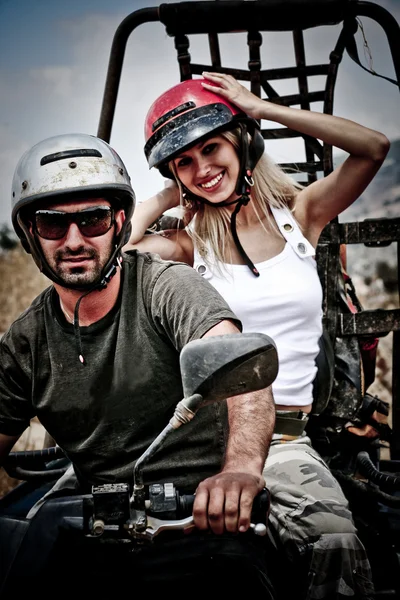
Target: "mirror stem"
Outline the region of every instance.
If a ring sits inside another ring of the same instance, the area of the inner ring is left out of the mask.
[[[178,428],[182,425],[191,421],[195,415],[197,410],[201,407],[203,399],[200,394],[193,394],[193,395],[180,401],[175,408],[174,414],[169,423],[140,457],[135,464],[133,476],[134,483],[133,492],[130,501],[131,505],[134,504],[136,509],[140,510],[144,510],[145,506],[145,498],[143,478],[143,468],[150,458],[157,452],[171,432]]]
[[[167,436],[175,429],[169,424],[168,424],[136,462],[134,468],[133,481],[134,479],[134,487],[131,499],[131,505],[133,502],[137,505],[140,496],[144,493],[143,472],[143,468],[148,461],[163,444]],[[136,506],[139,510],[142,506]],[[144,509],[144,499],[143,501],[143,507]],[[139,504],[142,504],[140,501]]]
[[[185,398],[178,403],[175,409],[174,414],[169,423],[175,429],[179,428],[182,425],[192,420],[196,413],[198,409],[202,407],[203,403],[203,396],[197,393],[189,397]]]

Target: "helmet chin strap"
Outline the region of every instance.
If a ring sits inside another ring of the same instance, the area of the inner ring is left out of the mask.
[[[250,196],[245,196],[243,195],[238,201],[236,206],[231,216],[230,226],[233,239],[236,246],[244,261],[251,271],[257,278],[261,275],[254,264],[246,253],[241,244],[237,234],[236,223],[236,218],[242,206],[246,206],[250,200]]]
[[[189,194],[192,199],[216,208],[219,208],[236,204],[236,206],[231,216],[230,223],[230,228],[234,242],[241,256],[253,274],[258,278],[260,274],[259,272],[245,251],[241,244],[237,233],[236,220],[238,214],[242,206],[246,206],[250,201],[250,188],[242,196],[232,201],[223,201],[218,203],[214,203],[194,194]],[[251,175],[248,180],[252,182]],[[186,194],[186,188],[183,188]]]
[[[83,354],[82,342],[79,321],[79,312],[81,301],[92,292],[96,290],[100,291],[106,288],[108,284],[117,271],[117,267],[121,267],[122,261],[121,256],[116,256],[115,260],[107,272],[103,276],[100,282],[95,283],[88,289],[84,291],[75,304],[73,323],[75,340],[78,348],[78,356],[79,360],[84,367],[87,364]]]

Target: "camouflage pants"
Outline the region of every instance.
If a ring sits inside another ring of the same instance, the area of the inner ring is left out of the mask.
[[[319,454],[313,449],[309,437],[305,436],[289,441],[273,440],[264,470],[264,475],[267,487],[271,493],[271,506],[270,523],[291,561],[295,562],[305,548],[311,549],[304,565],[305,579],[303,599],[308,600],[353,600],[357,599],[368,600],[374,596],[371,571],[364,547],[358,537],[347,502],[340,486]]]

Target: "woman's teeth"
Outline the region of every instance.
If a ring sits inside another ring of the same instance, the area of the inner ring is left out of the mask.
[[[208,182],[203,184],[200,184],[201,187],[206,189],[210,188],[214,186],[222,179],[223,175],[222,173],[221,173]]]

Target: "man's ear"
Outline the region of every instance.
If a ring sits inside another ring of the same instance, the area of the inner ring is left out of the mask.
[[[116,211],[115,215],[116,229],[117,236],[120,232],[123,224],[126,219],[125,211],[123,209],[119,209],[121,210]]]

